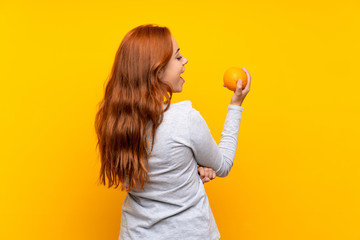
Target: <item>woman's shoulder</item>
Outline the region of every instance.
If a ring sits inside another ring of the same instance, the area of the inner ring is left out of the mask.
[[[178,102],[174,103],[171,103],[169,108],[168,110],[177,112],[181,110],[186,110],[184,111],[192,109],[192,102],[189,100],[185,100],[183,101]],[[164,109],[166,106],[168,105],[164,105]]]
[[[175,118],[179,120],[181,119],[183,120],[189,117],[188,116],[188,115],[195,110],[192,105],[192,103],[190,100],[186,100],[184,101],[173,103],[171,103],[169,108],[165,113],[165,118],[166,116],[169,118]],[[164,109],[166,106],[165,104]]]
[[[192,107],[192,102],[189,100],[179,102],[170,104],[169,108],[164,114],[164,118],[162,124],[162,128],[166,129],[165,132],[170,132],[178,136],[181,135],[186,135],[190,132],[185,129],[191,129],[195,130],[198,127],[202,127],[207,124],[204,119],[201,115],[199,111]]]

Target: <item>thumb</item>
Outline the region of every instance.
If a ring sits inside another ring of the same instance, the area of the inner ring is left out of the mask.
[[[236,89],[236,91],[238,91],[242,92],[242,81],[240,78],[237,82]]]

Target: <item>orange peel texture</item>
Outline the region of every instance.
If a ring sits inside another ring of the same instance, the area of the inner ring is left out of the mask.
[[[247,75],[245,71],[241,68],[236,67],[232,67],[227,70],[226,71],[223,78],[224,84],[229,90],[235,91],[236,89],[237,82],[240,78],[242,81],[242,89],[244,89],[247,84]]]

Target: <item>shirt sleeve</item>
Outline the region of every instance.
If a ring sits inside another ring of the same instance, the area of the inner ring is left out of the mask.
[[[239,129],[243,107],[235,105],[229,104],[225,121],[219,144],[218,146],[211,134],[207,124],[203,118],[197,110],[193,109],[190,112],[189,116],[190,146],[193,152],[195,159],[199,165],[211,168],[215,171],[217,176],[222,177],[227,176],[233,164],[236,152]]]

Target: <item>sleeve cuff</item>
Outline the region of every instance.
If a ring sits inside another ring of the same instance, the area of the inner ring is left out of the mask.
[[[241,106],[231,104],[230,103],[228,107],[229,109],[240,110],[242,112],[243,111],[243,107]]]

